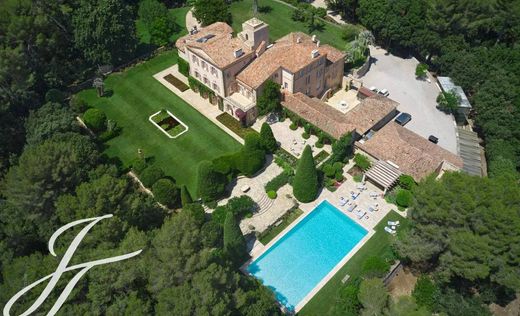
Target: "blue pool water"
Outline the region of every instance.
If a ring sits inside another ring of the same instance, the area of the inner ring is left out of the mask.
[[[307,216],[289,231],[263,254],[248,266],[247,271],[253,275],[274,291],[279,302],[290,309],[294,309],[299,302],[345,257],[367,233],[365,229],[353,221],[327,201],[323,201]]]

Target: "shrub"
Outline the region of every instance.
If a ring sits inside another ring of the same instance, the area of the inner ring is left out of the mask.
[[[405,208],[409,206],[411,204],[413,197],[412,193],[408,190],[402,189],[398,191],[396,197],[396,203],[398,206],[405,207]]]
[[[268,190],[267,195],[270,199],[276,199],[277,195],[276,191],[269,191]]]
[[[88,108],[88,103],[76,95],[73,95],[70,100],[69,103],[69,105],[74,112],[77,113],[81,113],[85,112]]]
[[[426,76],[428,69],[429,68],[427,64],[421,63],[419,63],[416,67],[415,74],[417,78],[422,78]]]
[[[309,139],[310,137],[309,133],[305,132],[303,134],[302,132],[302,137],[305,139]]]
[[[330,178],[334,176],[336,172],[336,171],[332,165],[328,163],[324,165],[322,169],[325,175],[325,176]]]
[[[327,9],[322,7],[320,7],[315,9],[315,12],[318,17],[324,18],[327,14]]]
[[[370,169],[371,164],[370,160],[365,155],[359,154],[355,154],[354,159],[355,165],[362,169],[363,170],[367,170],[369,167]]]
[[[421,275],[418,280],[412,293],[412,295],[415,299],[417,304],[420,306],[426,307],[428,310],[432,310],[436,303],[436,301],[439,295],[439,288],[435,284],[429,277],[425,275]]]
[[[278,145],[271,128],[269,124],[265,123],[263,123],[261,128],[260,135],[260,142],[264,150],[268,151],[268,152],[272,153],[277,150]]]
[[[244,140],[244,149],[247,150],[252,150],[261,149],[262,147],[260,135],[256,133],[249,133],[245,135]]]
[[[315,143],[315,147],[318,148],[323,148],[324,146],[325,145],[321,142],[319,141]]]
[[[86,125],[95,132],[100,132],[105,130],[106,129],[107,119],[105,113],[98,109],[92,108],[86,111],[83,115],[83,119]]]
[[[335,179],[338,181],[342,181],[344,179],[343,172],[341,171],[337,171],[335,174]]]
[[[215,170],[221,173],[226,175],[230,175],[233,171],[235,167],[236,154],[228,154],[230,155],[226,155],[215,158],[212,162]]]
[[[148,188],[151,188],[155,182],[164,177],[164,173],[162,169],[158,167],[152,165],[144,169],[139,176],[139,178],[143,185]]]
[[[174,182],[169,179],[162,178],[158,180],[154,183],[152,187],[152,191],[156,200],[160,203],[168,207],[172,207],[178,202],[179,194],[179,189],[175,186]]]
[[[246,243],[245,239],[240,229],[239,224],[235,217],[233,213],[228,212],[225,219],[223,229],[223,241],[224,251],[227,257],[234,263],[235,267],[238,267],[247,256],[247,252]]]
[[[402,174],[399,178],[398,183],[399,181],[399,186],[407,190],[412,190],[415,185],[416,185],[415,181],[412,177],[408,175]]]
[[[198,165],[197,182],[198,196],[205,202],[209,202],[217,199],[225,192],[225,188],[227,183],[226,176],[220,172],[216,171],[212,163],[208,161],[203,161]]]
[[[187,189],[186,185],[182,185],[180,193],[181,203],[183,207],[187,207],[186,206],[193,203],[193,201],[189,192]]]
[[[306,203],[313,201],[316,197],[319,189],[317,171],[315,167],[315,164],[311,149],[309,145],[307,145],[304,150],[301,158],[299,162],[293,181],[293,194],[298,201]]]
[[[368,258],[363,262],[362,269],[362,275],[366,278],[371,278],[375,277],[379,278],[384,277],[390,268],[390,264],[382,258],[378,256],[373,256]]]
[[[289,128],[294,131],[295,130],[298,128],[297,124],[295,124],[294,122],[290,124]]]
[[[309,123],[305,123],[304,125],[304,129],[305,133],[310,134],[311,134],[311,129],[312,129],[310,124]]]
[[[339,290],[340,301],[336,304],[336,308],[341,310],[334,314],[340,315],[353,316],[358,315],[361,308],[361,304],[358,298],[360,279],[356,277],[356,279],[350,281],[344,286],[342,286]]]
[[[343,162],[347,159],[346,158],[351,156],[353,148],[352,147],[352,136],[350,133],[343,136],[332,144],[332,154],[329,160],[329,161],[334,162]],[[323,139],[326,136],[322,136]]]
[[[241,195],[243,196],[231,198],[226,205],[227,209],[231,212],[238,218],[242,218],[248,214],[251,214],[254,209],[255,209],[256,205],[256,204],[252,199],[252,198],[246,195]]]
[[[349,42],[354,41],[359,32],[358,31],[356,28],[349,25],[346,25],[343,29],[341,35],[342,39],[346,41],[347,42]]]

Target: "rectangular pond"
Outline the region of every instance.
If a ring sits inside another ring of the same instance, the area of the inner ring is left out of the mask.
[[[368,232],[363,228],[327,201],[323,201],[315,209],[270,247],[247,267],[247,271],[252,275],[261,280],[263,284],[273,290],[278,301],[288,309],[293,310],[341,260],[345,258],[349,253]]]

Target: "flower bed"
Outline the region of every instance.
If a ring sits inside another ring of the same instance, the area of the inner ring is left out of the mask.
[[[182,92],[183,92],[189,89],[188,85],[187,85],[179,79],[172,75],[173,74],[169,74],[164,77],[165,80],[174,86]]]
[[[154,114],[149,117],[149,121],[162,131],[166,135],[170,138],[176,138],[188,131],[188,126],[181,121],[170,112],[166,110],[162,110]]]

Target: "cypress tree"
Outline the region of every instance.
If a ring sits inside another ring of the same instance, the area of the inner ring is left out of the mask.
[[[269,152],[273,153],[276,149],[277,149],[278,145],[271,128],[269,124],[265,123],[263,123],[261,127],[261,129],[260,134],[262,147]]]
[[[184,185],[182,185],[181,190],[181,203],[183,207],[184,207],[192,203],[193,203],[193,201],[186,186]]]
[[[247,247],[245,239],[241,231],[238,223],[233,212],[228,211],[225,220],[223,228],[223,239],[224,251],[230,260],[237,266],[244,260],[247,255]]]
[[[307,145],[304,150],[301,157],[296,170],[292,185],[293,185],[293,193],[297,200],[301,202],[306,203],[313,201],[317,196],[319,187],[318,182],[318,177],[313,156],[312,155],[312,151],[309,145]]]

